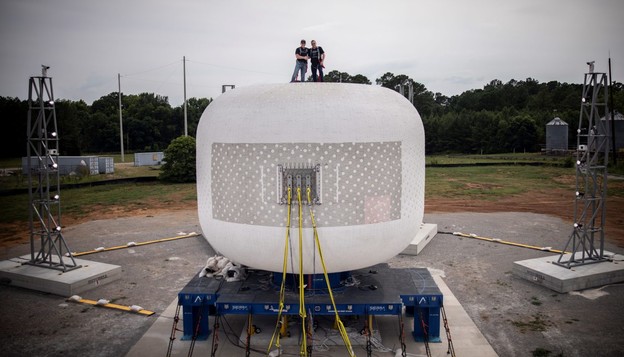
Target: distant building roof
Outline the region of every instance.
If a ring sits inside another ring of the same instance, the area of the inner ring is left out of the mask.
[[[616,112],[615,111],[614,120],[624,120],[624,115],[622,113]],[[612,113],[608,113],[606,117],[610,118],[611,114]],[[602,117],[601,120],[605,120],[605,117]]]
[[[555,118],[546,124],[547,125],[569,125],[564,121],[559,118],[560,117],[555,117]]]

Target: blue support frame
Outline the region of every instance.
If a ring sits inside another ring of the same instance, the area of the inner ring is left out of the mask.
[[[226,298],[217,300],[216,307],[216,315],[246,315],[251,313],[253,315],[277,315],[279,307],[277,303],[252,303],[238,302]],[[339,316],[389,315],[400,315],[402,312],[402,305],[399,301],[398,303],[380,304],[336,304]],[[306,311],[311,311],[315,314],[320,315],[334,315],[335,312],[331,303],[305,303]],[[292,303],[285,305],[281,315],[299,315],[299,303]]]
[[[406,307],[406,310],[409,314],[414,316],[413,336],[415,341],[420,342],[424,342],[426,338],[428,342],[442,342],[440,336],[440,309],[443,305],[443,295],[441,294],[419,295],[401,295],[403,303]],[[426,331],[424,331],[421,322],[421,318],[425,325]]]
[[[199,323],[199,329],[196,338],[198,340],[206,340],[210,334],[209,315],[215,315],[215,304],[218,294],[214,293],[193,291],[188,285],[182,291],[178,293],[178,305],[182,305],[183,317],[183,333],[182,340],[192,340]]]
[[[341,291],[335,297],[337,310],[340,316],[390,315],[401,316],[404,305],[408,314],[415,315],[413,336],[416,341],[424,341],[425,335],[420,322],[420,314],[426,326],[428,342],[440,342],[440,309],[443,305],[443,297],[426,268],[406,269],[390,269],[385,263],[363,271],[352,272],[352,276],[360,276],[360,287],[340,287]],[[178,303],[183,309],[183,340],[191,340],[199,324],[197,340],[206,340],[210,334],[209,316],[228,315],[277,315],[279,310],[278,300],[279,290],[259,291],[252,291],[248,287],[257,283],[258,275],[267,275],[250,273],[249,281],[226,283],[221,280],[194,277],[178,295]],[[327,294],[321,291],[320,282],[312,284],[316,288],[308,292],[312,296],[306,296],[306,310],[318,315],[334,315],[335,312]],[[290,296],[285,302],[283,315],[296,315],[300,312],[298,298]],[[343,272],[333,276],[332,286],[338,277],[348,277]]]
[[[320,273],[315,274],[304,274],[304,281],[307,285],[306,290],[313,290],[322,293],[327,293],[327,285],[324,274]],[[351,272],[339,272],[337,273],[329,273],[328,276],[331,288],[335,290],[342,290],[344,287],[341,283],[351,276]],[[298,274],[286,274],[286,286],[295,287],[298,285]],[[276,288],[280,287],[282,280],[282,273],[272,273],[272,281]]]

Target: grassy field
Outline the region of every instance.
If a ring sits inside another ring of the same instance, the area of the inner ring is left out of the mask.
[[[156,182],[148,183],[127,183],[69,189],[63,190],[61,199],[63,215],[78,218],[99,211],[104,211],[108,209],[114,209],[122,211],[130,211],[135,209],[164,208],[174,203],[178,205],[187,202],[194,207],[196,200],[196,184],[168,184]],[[23,193],[18,195],[0,196],[0,223],[6,223],[28,220],[28,195]]]
[[[569,158],[564,156],[553,156],[543,155],[540,153],[508,153],[506,154],[474,155],[430,155],[426,156],[426,165],[447,165],[468,164],[491,163],[536,163],[563,166]]]
[[[466,198],[494,200],[500,197],[525,193],[534,190],[542,190],[552,188],[569,188],[574,187],[574,169],[548,166],[480,166],[458,167],[426,167],[426,198],[440,197],[461,199]]]
[[[196,198],[195,185],[177,185],[158,182],[149,182],[147,183],[130,183],[110,184],[99,186],[66,189],[62,189],[62,210],[64,215],[79,217],[95,210],[113,207],[122,207],[127,210],[142,207],[148,207],[160,204],[165,204],[180,200],[186,201],[190,199],[194,202]],[[60,176],[60,184],[82,184],[99,181],[139,177],[157,177],[160,172],[160,166],[147,166],[135,167],[126,154],[126,163],[118,163],[115,158],[115,171],[111,174],[76,176]],[[0,196],[0,223],[7,223],[28,220],[28,194],[23,194]],[[19,170],[15,170],[15,175],[0,177],[0,191],[28,188],[28,179]],[[16,164],[21,165],[21,159],[0,161],[0,167],[9,168]],[[57,184],[52,180],[51,185]]]
[[[542,155],[538,153],[520,153],[516,154],[486,155],[442,155],[426,156],[426,166],[463,165],[472,165],[496,163],[508,163],[512,164],[521,163],[540,163],[548,165],[564,166],[565,157],[555,157]],[[125,155],[125,162],[121,163],[121,157],[119,154],[101,155],[102,156],[113,157],[115,165],[115,172],[112,174],[101,175],[67,176],[61,177],[61,184],[84,183],[106,180],[134,177],[158,176],[161,167],[155,166],[147,166],[135,167],[133,164],[133,156],[130,154]],[[7,176],[0,176],[0,191],[5,190],[24,188],[28,188],[27,178],[21,174],[21,158],[0,160],[0,169],[12,169],[15,175]]]
[[[66,184],[85,183],[108,180],[138,177],[157,177],[160,172],[160,166],[142,166],[136,167],[131,163],[116,163],[114,173],[110,174],[89,175],[79,176],[60,176],[60,184]],[[14,171],[14,174],[9,176],[0,176],[0,190],[7,190],[24,188],[28,188],[28,180],[26,176],[22,175],[21,167],[19,170]],[[54,180],[51,184],[55,184]]]
[[[497,166],[464,166],[456,167],[430,166],[426,168],[426,199],[440,198],[494,200],[503,197],[553,189],[575,190],[575,169],[556,165],[527,166],[514,164],[521,160],[535,162],[534,155],[518,154],[497,156],[462,156],[441,156],[427,157],[427,161],[445,162],[450,164],[465,163],[473,164],[481,162],[507,162],[511,165]],[[63,215],[77,218],[95,212],[105,210],[129,211],[138,209],[163,208],[174,205],[196,204],[196,188],[194,184],[167,184],[156,181],[145,183],[122,183],[62,190],[62,205]],[[28,220],[28,194],[0,195],[0,224]],[[96,180],[158,175],[159,171],[158,167],[135,167],[130,163],[115,165],[115,173],[110,175],[93,175],[74,182],[86,182]],[[0,190],[28,187],[25,179],[13,176],[0,178]],[[614,196],[624,197],[624,180],[617,180],[614,184],[610,184],[608,194]],[[65,177],[61,183],[72,183],[71,179]]]

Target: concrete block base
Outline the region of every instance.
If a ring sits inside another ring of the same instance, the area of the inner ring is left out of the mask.
[[[576,290],[580,290],[597,287],[624,281],[624,256],[608,252],[605,252],[605,256],[611,257],[610,260],[574,267],[570,269],[553,264],[559,259],[559,255],[544,257],[513,262],[513,273],[518,276],[561,293],[565,293]],[[562,261],[570,259],[571,254],[567,254],[563,256]]]
[[[30,260],[30,255],[27,255],[12,259],[0,261],[0,278],[9,285],[45,292],[68,297],[117,280],[121,277],[121,266],[79,259],[75,259],[76,263],[82,267],[65,272],[48,268],[24,264],[26,262]]]
[[[412,255],[418,255],[432,239],[437,233],[437,224],[433,224],[423,223],[420,228],[417,234],[414,238],[410,244],[401,254]]]

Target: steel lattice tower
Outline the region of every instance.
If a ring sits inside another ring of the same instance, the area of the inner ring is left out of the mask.
[[[27,165],[29,189],[29,215],[31,258],[26,264],[66,271],[79,268],[71,254],[61,232],[60,177],[58,162],[59,139],[57,129],[52,82],[51,78],[46,75],[48,67],[42,66],[42,77],[31,77],[29,81],[29,104],[27,130]],[[67,258],[64,253],[70,253]]]
[[[590,63],[590,72],[585,74],[579,124],[577,132],[576,183],[576,195],[574,211],[574,228],[556,264],[567,268],[605,261],[604,250],[604,233],[606,214],[607,171],[610,136],[610,131],[607,100],[608,96],[607,77],[605,73],[593,73],[593,63]],[[572,252],[568,259],[564,258],[566,250]]]

